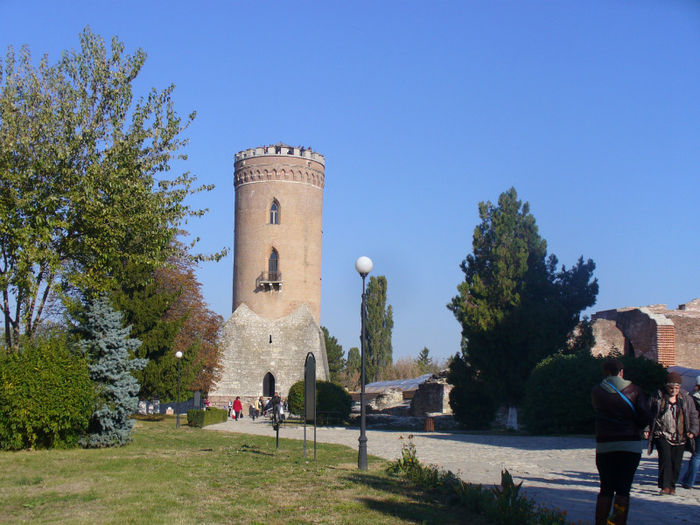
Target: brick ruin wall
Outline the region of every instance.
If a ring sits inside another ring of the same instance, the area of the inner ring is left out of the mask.
[[[675,365],[696,369],[700,368],[700,313],[697,315],[683,315],[670,312],[665,315],[675,324]]]

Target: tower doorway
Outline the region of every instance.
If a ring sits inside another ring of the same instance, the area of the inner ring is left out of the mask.
[[[272,397],[275,392],[275,379],[273,375],[269,372],[263,377],[263,396],[268,397]]]

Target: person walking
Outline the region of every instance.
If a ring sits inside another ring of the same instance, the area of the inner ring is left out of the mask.
[[[233,403],[233,409],[234,419],[237,420],[242,417],[242,403],[239,396],[238,395]]]
[[[260,396],[256,402],[255,408],[256,410],[256,417],[259,417],[263,415],[265,404],[264,400],[262,396]]]
[[[681,483],[684,488],[688,489],[694,487],[699,467],[700,467],[700,437],[696,434],[695,439],[695,449],[687,465],[685,472],[681,478]],[[696,384],[694,388],[694,392],[691,396],[695,404],[696,409],[700,420],[700,375],[696,377]]]
[[[683,454],[687,443],[693,452],[695,442],[694,438],[698,433],[698,415],[693,401],[689,394],[681,388],[681,376],[675,372],[670,372],[667,377],[667,381],[664,391],[659,391],[653,399],[651,404],[652,418],[650,422],[651,430],[644,434],[649,440],[648,452],[650,455],[654,445],[658,452],[658,485],[661,495],[670,495],[675,494],[675,488],[679,477]]]
[[[647,399],[641,388],[624,378],[622,364],[618,359],[608,359],[603,364],[604,379],[592,389],[592,402],[595,413],[596,447],[596,465],[600,478],[600,490],[597,498],[595,514],[595,525],[627,523],[630,500],[630,488],[641,457],[642,448],[641,435],[650,418],[650,413]]]

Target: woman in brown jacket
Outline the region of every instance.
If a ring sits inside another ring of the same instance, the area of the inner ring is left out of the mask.
[[[596,417],[596,464],[600,477],[600,491],[597,498],[595,521],[596,525],[609,523],[626,524],[629,510],[630,490],[633,479],[641,458],[642,447],[641,434],[649,419],[650,415],[647,400],[641,388],[624,379],[622,365],[618,359],[608,359],[603,363],[604,380],[592,389],[592,402]],[[609,513],[613,504],[612,517]]]

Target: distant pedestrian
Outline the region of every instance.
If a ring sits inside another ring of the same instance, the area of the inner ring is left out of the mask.
[[[238,395],[233,403],[233,407],[234,419],[237,420],[242,417],[242,403],[239,396]]]
[[[232,412],[233,410],[233,404],[231,400],[229,400],[228,403],[228,417],[233,418]]]
[[[696,435],[694,439],[695,443],[695,449],[687,465],[685,472],[681,478],[681,484],[686,489],[694,487],[699,467],[700,467],[700,436]],[[693,394],[691,396],[695,404],[696,409],[700,420],[700,376],[697,376]]]
[[[600,491],[597,497],[595,525],[616,524],[626,524],[629,510],[631,484],[640,461],[642,449],[641,434],[650,417],[647,400],[641,388],[624,378],[622,364],[618,359],[608,359],[603,364],[604,379],[592,389],[592,402],[595,413],[596,443],[596,465],[600,478]]]
[[[681,376],[675,372],[670,372],[667,377],[667,381],[664,391],[659,391],[652,401],[651,407],[653,418],[650,423],[651,430],[644,433],[649,440],[649,454],[656,447],[658,454],[658,486],[661,490],[660,494],[665,495],[675,494],[675,488],[679,477],[683,454],[687,443],[694,453],[695,442],[694,438],[698,431],[698,417],[693,400],[687,392],[681,388]]]
[[[261,396],[257,399],[255,409],[256,407],[256,416],[259,417],[263,415],[265,404],[264,400],[262,396]]]

